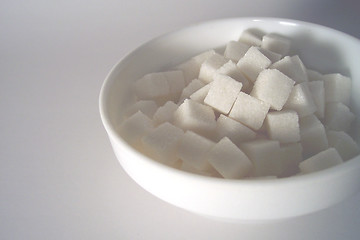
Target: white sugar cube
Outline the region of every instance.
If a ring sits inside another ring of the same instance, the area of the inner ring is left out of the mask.
[[[236,99],[242,87],[241,83],[226,75],[217,74],[214,76],[214,80],[211,85],[208,93],[204,100],[204,103],[212,107],[221,113],[228,114]]]
[[[153,122],[155,126],[157,126],[165,122],[169,122],[172,123],[173,118],[173,114],[178,107],[179,106],[174,103],[175,102],[169,101],[162,106],[157,109],[153,116]]]
[[[129,144],[138,149],[141,149],[142,144],[141,142],[141,138],[147,134],[153,129],[153,125],[152,121],[148,116],[143,113],[139,111],[133,115],[125,120],[119,127],[119,130],[120,134]]]
[[[210,57],[216,54],[215,50],[211,49],[209,50],[208,50],[197,55],[192,58],[193,59],[198,63],[201,65],[203,63]]]
[[[270,104],[271,108],[277,110],[281,110],[286,102],[292,90],[293,86],[295,82],[291,79],[276,69],[266,69],[261,72],[258,77],[255,83],[250,95],[263,101]]]
[[[153,100],[160,104],[164,102],[168,99],[170,95],[170,91],[169,84],[165,76],[162,72],[157,72],[159,73],[153,73],[147,74],[135,82],[135,90],[137,97],[141,100]]]
[[[261,47],[265,49],[269,50],[282,55],[283,56],[287,55],[290,49],[290,45],[291,43],[289,39],[285,37],[274,33],[270,33],[263,36],[261,44]]]
[[[274,63],[278,61],[282,58],[282,55],[274,52],[267,49],[265,49],[260,47],[258,48],[260,52],[264,54],[272,63]]]
[[[210,83],[208,84],[207,84],[201,88],[197,90],[197,91],[190,95],[190,99],[200,103],[204,103],[204,100],[208,93],[211,85],[211,83]]]
[[[346,105],[340,102],[330,102],[326,104],[325,111],[325,125],[327,129],[331,130],[348,132],[350,129],[352,123],[355,119],[355,116]]]
[[[300,129],[301,143],[303,147],[303,151],[304,157],[308,157],[318,153],[328,148],[328,143],[325,129],[323,125],[315,115],[310,115],[299,119],[299,123]]]
[[[284,106],[285,109],[289,109],[294,110],[298,113],[299,117],[304,117],[314,113],[317,109],[315,104],[311,93],[308,86],[308,82],[304,82],[297,84],[293,87],[289,97],[287,101]]]
[[[217,125],[216,130],[218,139],[223,139],[221,138],[227,137],[234,143],[239,146],[239,144],[245,141],[253,140],[256,136],[256,132],[255,132],[246,126],[241,123],[230,118],[222,114],[218,117],[217,121]]]
[[[139,111],[140,111],[146,115],[150,118],[152,118],[158,107],[155,101],[149,100],[139,100],[132,105],[127,108],[125,112],[125,116],[128,117],[134,114]]]
[[[318,171],[326,169],[337,165],[343,162],[342,158],[341,157],[338,153],[335,148],[329,148],[305,160],[299,164],[299,167],[302,173],[309,173]]]
[[[178,146],[178,151],[177,153],[179,158],[184,162],[196,169],[202,171],[208,171],[211,167],[207,159],[207,155],[210,150],[215,144],[215,143],[202,136],[199,135],[191,131],[186,131],[184,135],[180,139]]]
[[[298,55],[294,55],[296,56],[286,56],[282,59],[274,63],[269,67],[272,69],[277,69],[292,79],[297,83],[306,82],[308,81],[308,74],[306,69],[304,65]]]
[[[249,48],[250,46],[244,43],[237,41],[231,41],[227,43],[224,53],[224,57],[236,62],[238,62],[240,58],[242,58],[245,54]]]
[[[170,99],[176,102],[177,101],[178,101],[183,89],[184,89],[185,85],[185,82],[183,72],[179,70],[176,70],[172,71],[168,71],[163,73],[168,81],[170,93]]]
[[[316,107],[315,115],[320,119],[322,119],[324,118],[325,106],[325,99],[324,82],[322,81],[312,81],[307,83],[312,96],[312,98]]]
[[[269,112],[266,117],[265,122],[270,139],[277,140],[281,143],[294,143],[300,141],[299,120],[298,114],[294,111],[290,110],[283,110],[279,111]]]
[[[308,80],[311,81],[323,81],[324,79],[323,80],[323,75],[320,73],[316,71],[311,69],[310,69],[305,70],[307,71]]]
[[[192,94],[201,88],[205,86],[205,85],[202,81],[198,79],[194,79],[183,89],[181,95],[179,99],[179,103],[182,103],[185,99],[189,98]]]
[[[177,66],[176,69],[180,70],[182,71],[184,75],[185,85],[188,85],[193,79],[198,78],[201,65],[207,58],[216,53],[215,52],[214,50],[209,50],[204,52],[203,52],[184,62]]]
[[[199,64],[195,59],[191,59],[187,61],[186,61],[175,67],[177,69],[182,71],[184,76],[185,85],[188,85],[192,80],[197,78],[199,74],[201,64]]]
[[[221,55],[216,53],[212,55],[203,62],[200,68],[199,77],[199,79],[206,83],[209,83],[213,81],[213,76],[215,73],[217,69],[218,69],[225,64],[228,60]]]
[[[240,92],[228,116],[234,119],[255,130],[258,130],[263,124],[263,122],[269,110],[270,105],[245,93]]]
[[[279,177],[275,176],[266,176],[256,177],[250,176],[244,179],[249,180],[255,181],[260,180],[260,181],[265,180],[277,179]]]
[[[150,157],[156,160],[169,165],[174,164],[178,160],[177,155],[177,148],[178,142],[185,132],[179,128],[178,128],[167,122],[165,122],[157,127],[142,138],[142,141],[144,149],[144,153]]]
[[[327,135],[329,146],[335,148],[344,161],[348,160],[360,154],[360,148],[358,144],[346,133],[342,131],[333,131],[329,130],[331,131],[327,131]]]
[[[325,102],[341,102],[346,105],[349,106],[350,102],[351,90],[351,79],[347,77],[337,73],[338,74],[328,74],[323,76],[324,78],[325,98]]]
[[[173,117],[173,121],[175,125],[185,130],[190,130],[207,137],[212,135],[215,131],[216,127],[216,123],[214,111],[211,107],[201,104],[192,100],[186,99],[178,108],[174,113]]]
[[[245,77],[237,66],[234,62],[230,60],[216,71],[217,74],[221,74],[226,75],[236,80],[237,81],[242,83],[243,87],[242,86],[242,91],[249,93],[252,87],[252,83]]]
[[[257,47],[250,47],[243,57],[238,61],[237,65],[240,70],[251,82],[255,82],[260,72],[270,66],[271,62]]]
[[[267,128],[265,123],[263,123],[261,127],[257,130],[257,134],[256,139],[265,139],[263,138],[269,139],[267,135]]]
[[[245,44],[253,46],[260,46],[262,41],[263,33],[256,29],[248,29],[244,31],[243,31],[241,35],[240,34],[239,42],[245,43]]]
[[[331,130],[327,132],[327,135],[329,143],[329,147],[334,147],[338,152],[342,158],[345,161],[350,159],[360,154],[360,149],[359,145],[355,142],[351,136],[346,133],[342,131],[333,131]]]
[[[300,143],[290,143],[292,144],[287,144],[283,146],[280,146],[280,160],[282,168],[281,177],[288,177],[294,175],[299,171],[298,167],[299,163],[303,160],[302,155],[302,147]]]
[[[235,179],[242,178],[248,175],[252,168],[252,164],[246,155],[233,143],[229,139],[225,137],[216,144],[210,151],[208,155],[208,160],[211,165],[225,178]]]
[[[193,166],[186,162],[182,161],[181,160],[181,164],[180,169],[186,172],[187,172],[199,175],[206,176],[212,176],[212,174],[210,172],[199,170],[193,167]]]
[[[243,143],[240,147],[243,151],[249,158],[253,164],[253,170],[251,176],[255,177],[268,176],[280,176],[282,169],[280,158],[280,146],[278,141],[270,140],[256,140],[252,141]]]

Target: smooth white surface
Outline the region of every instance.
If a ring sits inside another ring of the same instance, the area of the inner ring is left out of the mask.
[[[314,22],[340,30],[359,38],[360,34],[356,23],[360,21],[357,1],[243,1],[80,1],[62,2],[34,1],[28,2],[6,1],[0,2],[0,107],[1,111],[0,170],[0,239],[240,239],[323,239],[358,239],[360,234],[360,194],[332,208],[310,215],[285,221],[250,224],[219,222],[192,214],[165,203],[146,192],[131,180],[122,169],[113,154],[98,114],[98,96],[101,85],[107,73],[115,62],[140,44],[158,35],[198,21],[225,17],[256,16],[284,17]]]

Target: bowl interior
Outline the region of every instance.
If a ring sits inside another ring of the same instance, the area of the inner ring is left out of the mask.
[[[318,25],[296,21],[262,18],[258,19],[228,19],[208,22],[200,24],[161,36],[143,45],[121,60],[113,69],[109,75],[103,89],[106,94],[102,94],[102,109],[110,128],[117,125],[122,116],[122,110],[133,101],[132,93],[128,90],[131,83],[147,73],[167,70],[197,54],[210,49],[222,50],[228,41],[238,39],[242,31],[253,28],[258,29],[266,33],[275,32],[290,38],[292,44],[289,55],[298,54],[308,68],[324,73],[339,73],[351,77],[353,82],[351,108],[356,115],[360,115],[360,98],[359,94],[360,84],[360,70],[358,66],[360,45],[359,40],[340,32]],[[353,135],[359,143],[359,132]]]

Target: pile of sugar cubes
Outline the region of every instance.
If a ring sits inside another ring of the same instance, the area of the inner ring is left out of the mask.
[[[298,55],[288,56],[291,43],[287,37],[273,33],[262,34],[250,29],[243,32],[238,41],[231,41],[227,43],[224,53],[220,54],[214,50],[209,50],[200,54],[177,66],[171,71],[150,73],[135,81],[133,88],[137,99],[125,112],[125,117],[120,126],[119,130],[124,139],[135,148],[152,159],[181,170],[202,175],[234,179],[249,178],[276,178],[309,173],[334,166],[352,158],[360,153],[359,145],[348,134],[356,116],[349,109],[351,85],[351,79],[338,73],[332,74],[323,74],[305,67]]]

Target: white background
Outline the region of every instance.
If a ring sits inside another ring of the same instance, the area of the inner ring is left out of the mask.
[[[359,22],[360,18],[358,1],[329,1],[321,0],[291,1],[283,0],[261,1],[257,0],[187,1],[136,0],[128,1],[87,1],[83,0],[63,1],[29,1],[1,0],[0,5],[0,205],[0,240],[25,239],[328,239],[360,239],[360,194],[329,209],[306,216],[275,222],[251,223],[232,223],[218,221],[195,215],[167,204],[146,192],[128,177],[116,160],[99,117],[98,96],[102,82],[111,68],[118,60],[141,44],[161,34],[201,21],[219,18],[253,16],[290,18],[326,25],[360,38]]]

